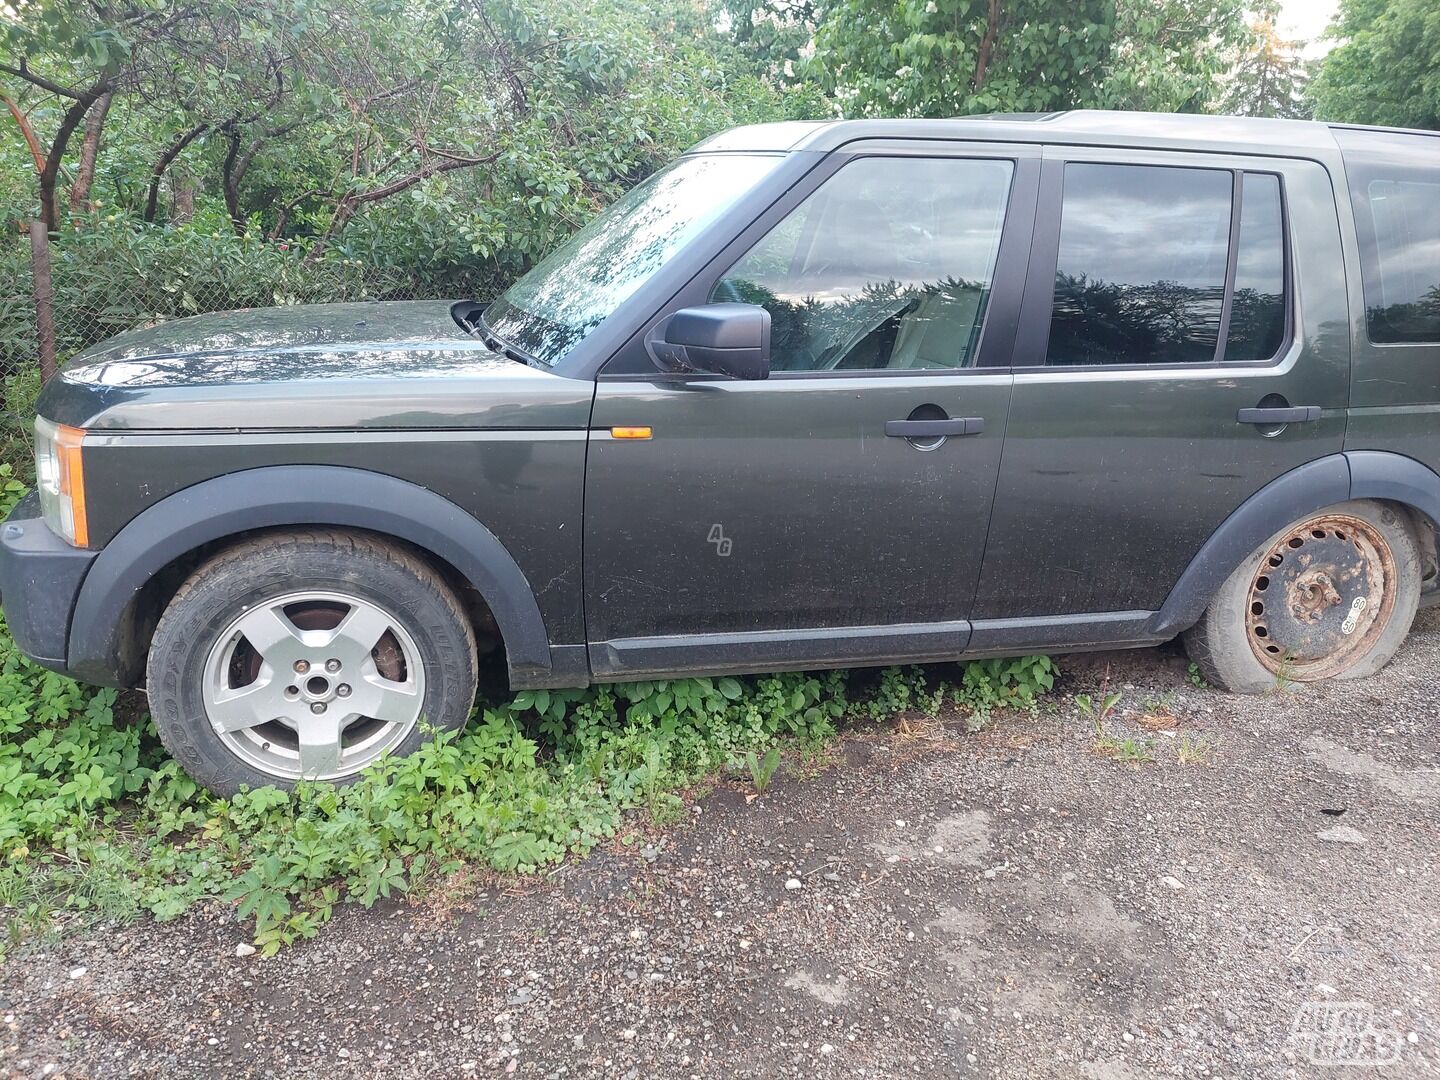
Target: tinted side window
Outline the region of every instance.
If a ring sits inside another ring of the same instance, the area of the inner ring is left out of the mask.
[[[1219,336],[1227,270],[1233,179],[1230,171],[1156,166],[1067,163],[1065,170],[1060,240],[1047,365],[1170,364],[1214,360]]]
[[[1010,161],[918,158],[864,158],[845,165],[768,233],[724,274],[709,295],[712,302],[740,301],[764,306],[772,315],[772,371],[802,371],[959,368],[973,364],[996,261],[1013,168]]]
[[[1268,360],[1277,354],[1284,341],[1286,328],[1285,286],[1286,276],[1284,225],[1279,177],[1272,174],[1246,173],[1243,177],[1236,269],[1224,359],[1239,362]]]
[[[1361,244],[1361,268],[1370,340],[1379,343],[1440,342],[1440,178],[1422,180],[1378,165],[1356,168],[1352,192]]]

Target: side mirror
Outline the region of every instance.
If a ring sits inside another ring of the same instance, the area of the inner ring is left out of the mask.
[[[760,306],[739,303],[720,303],[679,310],[658,324],[647,337],[646,346],[652,361],[662,370],[674,372],[695,372],[715,374],[748,380],[764,380],[769,376],[771,323],[770,313]]]

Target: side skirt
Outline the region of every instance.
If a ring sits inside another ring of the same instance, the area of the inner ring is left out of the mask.
[[[681,677],[699,674],[735,674],[915,663],[933,663],[1040,652],[1130,648],[1155,645],[1167,640],[1146,630],[1154,612],[1133,611],[972,622],[961,620],[933,623],[626,638],[594,643],[589,648],[592,676],[596,681]]]

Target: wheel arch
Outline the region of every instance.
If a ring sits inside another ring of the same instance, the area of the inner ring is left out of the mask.
[[[1353,499],[1369,499],[1391,502],[1409,511],[1418,526],[1432,531],[1440,520],[1440,475],[1415,459],[1385,451],[1348,451],[1313,460],[1271,481],[1234,510],[1199,549],[1149,624],[1156,636],[1169,639],[1196,624],[1216,591],[1234,569],[1264,541],[1304,515]]]
[[[174,587],[196,560],[220,546],[268,530],[302,526],[350,528],[401,541],[479,594],[496,622],[512,685],[530,685],[551,675],[550,645],[539,606],[523,571],[494,534],[463,508],[426,488],[387,475],[349,467],[298,465],[257,468],[213,478],[169,495],[132,519],[98,552],[82,583],[71,619],[66,665],[75,678],[102,685],[127,686],[138,684],[149,643],[137,602],[158,585]]]

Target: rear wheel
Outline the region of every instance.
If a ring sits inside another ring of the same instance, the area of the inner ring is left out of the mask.
[[[264,537],[238,545],[201,566],[178,591],[162,617],[152,643],[147,674],[151,708],[163,741],[188,772],[212,791],[229,795],[243,786],[291,786],[303,778],[343,783],[386,754],[412,752],[431,731],[460,728],[470,713],[477,677],[472,629],[452,591],[431,569],[405,550],[369,536],[339,532],[306,532]]]
[[[1389,504],[1354,500],[1305,518],[1272,537],[1237,568],[1215,596],[1200,622],[1184,636],[1187,650],[1207,680],[1232,691],[1255,692],[1327,678],[1356,678],[1374,674],[1390,660],[1409,631],[1417,607],[1422,576],[1419,548],[1407,517]]]

